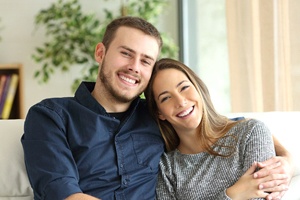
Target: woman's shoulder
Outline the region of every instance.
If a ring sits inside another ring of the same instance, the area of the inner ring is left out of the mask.
[[[161,162],[170,162],[170,160],[173,160],[175,155],[175,151],[177,150],[172,150],[174,151],[164,152],[161,157]]]
[[[257,119],[251,118],[247,118],[236,124],[229,132],[229,134],[233,134],[239,137],[240,136],[245,136],[246,138],[253,137],[261,137],[262,140],[262,138],[271,136],[271,133],[267,126],[266,127],[265,123]]]
[[[264,124],[265,123],[257,119],[251,118],[247,118],[242,120],[234,126],[234,128],[243,129],[251,129],[256,128],[263,129],[267,129],[267,126]]]
[[[175,151],[172,151],[168,152],[164,152],[161,157],[159,165],[160,165],[160,168],[163,173],[168,173],[166,172],[172,173],[173,168],[174,164],[174,157]]]

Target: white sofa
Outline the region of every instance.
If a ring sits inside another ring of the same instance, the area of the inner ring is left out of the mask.
[[[22,147],[21,145],[20,138],[23,132],[23,128],[24,120],[0,120],[0,134],[1,138],[0,151],[0,200],[33,200],[33,195],[27,176],[24,164]],[[300,132],[298,126],[298,122],[300,125],[300,112],[269,112],[265,113],[243,113],[229,114],[228,117],[233,117],[242,116],[256,118],[265,122],[272,132],[292,154],[294,156],[295,166],[295,172],[291,182],[290,187],[283,199],[286,200],[300,200],[300,192],[296,190],[300,188],[300,160],[299,155],[300,151],[299,136]]]

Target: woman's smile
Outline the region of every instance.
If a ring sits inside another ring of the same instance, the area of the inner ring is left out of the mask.
[[[176,115],[177,117],[182,118],[186,117],[191,114],[194,110],[194,106],[191,107],[183,111]]]

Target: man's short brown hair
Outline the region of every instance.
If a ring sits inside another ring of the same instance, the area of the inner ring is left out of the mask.
[[[121,17],[116,19],[109,23],[104,34],[102,42],[106,48],[107,49],[108,49],[110,44],[114,38],[117,30],[119,27],[124,26],[137,29],[140,30],[146,34],[153,37],[157,40],[160,49],[162,48],[163,42],[160,34],[158,30],[150,23],[143,19],[138,17],[126,16],[125,17]]]

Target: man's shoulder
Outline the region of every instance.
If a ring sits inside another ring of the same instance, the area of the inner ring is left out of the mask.
[[[65,107],[70,107],[70,103],[71,105],[73,101],[74,103],[74,97],[56,97],[52,98],[48,98],[44,99],[37,103],[30,107],[32,108],[29,109],[44,109],[57,110],[58,108],[61,109]]]
[[[72,102],[74,99],[74,97],[55,97],[51,98],[48,98],[44,99],[34,105],[53,105],[57,104],[59,105],[64,104],[70,102]]]

